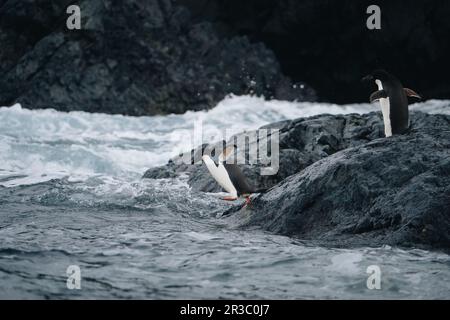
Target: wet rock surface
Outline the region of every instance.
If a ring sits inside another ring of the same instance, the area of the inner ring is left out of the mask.
[[[254,196],[251,206],[237,205],[223,214],[232,224],[244,228],[257,226],[275,233],[316,241],[326,245],[342,247],[357,246],[378,246],[382,245],[419,246],[446,249],[450,248],[450,115],[432,115],[414,111],[411,115],[411,130],[408,134],[387,138],[383,137],[383,127],[380,113],[340,115],[322,115],[278,123],[267,126],[280,129],[280,170],[275,176],[260,176],[260,167],[247,165],[242,167],[250,182],[259,187],[270,188],[267,192]],[[189,174],[189,185],[195,190],[213,192],[221,191],[204,166],[180,164],[176,157],[165,166],[148,170],[144,178],[174,177],[183,174]],[[194,156],[201,148],[190,152]]]
[[[260,226],[265,229],[280,234],[318,241],[329,246],[376,246],[387,245],[432,247],[448,250],[450,246],[450,116],[416,114],[413,121],[414,128],[409,134],[387,138],[381,138],[345,149],[318,161],[280,183],[267,192],[256,197],[250,207],[242,208],[230,218],[240,226]]]

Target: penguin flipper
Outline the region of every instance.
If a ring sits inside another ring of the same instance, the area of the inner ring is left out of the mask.
[[[222,163],[217,164],[208,156],[204,154],[203,160],[208,170],[212,176],[221,187],[231,194],[232,197],[237,197],[237,191],[231,180],[227,171]]]
[[[404,90],[405,92],[408,97],[412,97],[420,99],[422,99],[422,97],[417,93],[413,90],[408,88],[404,88]]]
[[[378,100],[382,98],[387,98],[388,96],[386,91],[384,90],[380,90],[375,92],[370,95],[370,103],[374,103],[373,102]]]

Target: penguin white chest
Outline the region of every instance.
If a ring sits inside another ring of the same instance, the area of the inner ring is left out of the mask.
[[[390,116],[390,104],[389,97],[387,98],[381,98],[379,99],[383,117],[385,133],[385,136],[388,137],[392,136],[392,130]],[[378,90],[383,90],[383,86],[381,81],[377,79],[376,81],[375,81],[378,87]]]
[[[232,182],[226,169],[220,161],[217,167],[216,165],[212,159],[208,156],[204,154],[202,158],[208,170],[213,177],[218,183],[219,185],[232,195],[232,196],[237,197],[237,191]]]

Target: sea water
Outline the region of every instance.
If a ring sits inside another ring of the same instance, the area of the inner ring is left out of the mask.
[[[321,103],[286,102],[246,96],[229,96],[209,111],[150,117],[134,117],[76,112],[65,113],[52,110],[27,110],[18,105],[0,108],[0,298],[74,299],[83,298],[107,298],[181,299],[186,298],[276,299],[353,298],[362,299],[401,298],[450,298],[450,257],[444,253],[391,247],[342,249],[320,247],[308,242],[268,233],[261,230],[243,230],[231,228],[218,216],[233,204],[220,200],[217,195],[191,191],[184,176],[174,179],[149,180],[141,178],[146,169],[166,163],[170,158],[191,148],[186,137],[191,134],[196,121],[202,121],[205,140],[211,142],[219,140],[225,128],[237,132],[254,129],[271,122],[319,114],[364,113],[379,109],[377,105],[357,104],[343,106]],[[450,114],[450,101],[433,100],[411,106],[412,110]],[[367,285],[369,266],[378,266],[381,271],[381,288],[370,290]],[[80,270],[79,290],[68,285],[70,265]]]

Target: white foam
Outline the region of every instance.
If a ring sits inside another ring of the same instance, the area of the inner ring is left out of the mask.
[[[360,273],[361,269],[359,265],[363,258],[363,255],[359,252],[344,252],[333,256],[331,260],[331,265],[327,266],[327,270],[334,272],[338,272],[342,274],[354,275]]]

